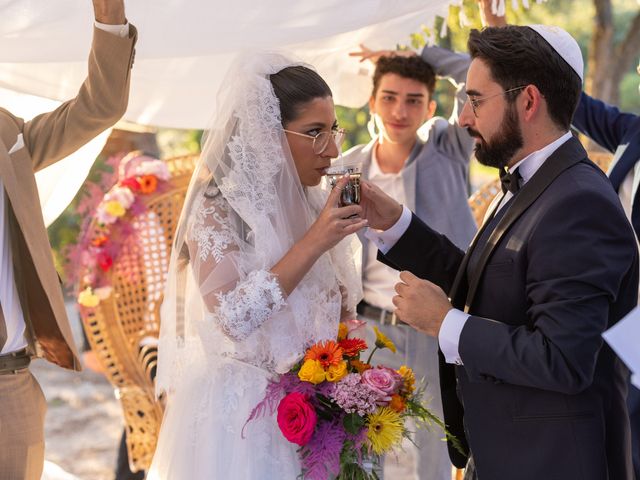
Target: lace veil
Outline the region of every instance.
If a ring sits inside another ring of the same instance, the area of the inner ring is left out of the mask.
[[[218,95],[216,112],[205,139],[202,154],[191,181],[176,232],[162,309],[157,392],[170,391],[195,362],[207,362],[214,369],[223,357],[244,362],[272,372],[286,372],[300,357],[310,344],[336,335],[342,305],[353,312],[361,294],[360,280],[354,262],[358,255],[354,236],[350,236],[320,258],[291,294],[286,298],[270,270],[308,229],[325,203],[327,192],[320,187],[309,188],[301,186],[281,123],[279,105],[268,76],[288,66],[301,65],[275,53],[242,55],[234,62]]]

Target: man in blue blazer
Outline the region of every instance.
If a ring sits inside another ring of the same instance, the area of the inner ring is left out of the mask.
[[[640,237],[640,196],[639,192],[640,176],[638,169],[640,158],[640,116],[622,112],[617,108],[591,97],[583,92],[573,120],[573,126],[581,132],[615,155],[608,174],[614,188],[618,193],[624,209],[633,226],[636,236]],[[634,469],[636,478],[640,480],[640,390],[631,385],[628,400],[632,437],[632,448]],[[637,71],[640,75],[640,63]]]
[[[635,237],[617,196],[605,175],[587,157],[586,151],[568,130],[582,89],[583,67],[579,46],[568,34],[559,28],[535,25],[472,30],[468,43],[472,59],[465,88],[469,99],[458,120],[476,139],[476,157],[483,163],[500,169],[504,188],[466,254],[374,186],[364,181],[362,187],[364,213],[372,229],[366,234],[379,245],[379,259],[403,272],[393,300],[398,318],[438,339],[440,349],[441,387],[446,424],[462,444],[462,452],[450,447],[452,462],[463,467],[470,452],[475,461],[477,478],[484,480],[529,480],[578,478],[583,480],[632,479],[629,421],[625,405],[628,371],[600,335],[637,305],[638,255]]]

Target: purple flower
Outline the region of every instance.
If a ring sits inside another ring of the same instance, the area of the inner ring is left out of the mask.
[[[347,413],[356,413],[361,416],[374,412],[377,408],[379,398],[379,394],[368,386],[361,382],[361,376],[356,373],[351,373],[335,384],[334,390],[330,393],[330,398]]]
[[[340,473],[340,454],[344,445],[347,435],[340,422],[334,421],[330,422],[320,422],[317,427],[310,441],[301,450],[301,461],[305,480],[325,480],[328,478],[333,478]]]

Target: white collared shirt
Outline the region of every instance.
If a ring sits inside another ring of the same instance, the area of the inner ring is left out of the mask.
[[[462,330],[470,315],[454,308],[445,315],[438,337],[440,347],[445,357],[446,362],[458,365],[463,365],[459,352],[459,341]],[[532,153],[513,166],[510,170],[519,169],[523,184],[530,180],[540,167],[553,152],[572,137],[571,133],[567,132],[556,140],[539,150]],[[389,229],[383,232],[379,232],[369,229],[365,234],[370,241],[377,244],[380,251],[385,254],[391,249],[408,228],[411,221],[411,211],[403,206],[403,211],[398,221]],[[513,195],[509,190],[500,200],[499,211]]]
[[[15,282],[10,238],[6,212],[6,204],[4,183],[0,177],[0,303],[5,321],[7,336],[6,342],[0,351],[0,355],[23,349],[28,345],[25,336],[26,325]],[[96,27],[125,39],[129,34],[129,24],[119,25],[109,25],[95,22]],[[9,149],[9,153],[13,153],[24,147],[24,140],[22,134],[19,134],[14,145]]]
[[[0,179],[0,305],[2,309],[5,320],[7,339],[0,352],[2,354],[19,350],[27,346],[27,342],[24,336],[26,326],[14,278],[14,274],[12,256],[12,251],[7,218],[7,209],[4,185]]]
[[[94,25],[98,28],[103,30],[107,32],[118,36],[122,38],[125,38],[129,36],[129,23],[114,25],[101,23],[94,20]]]
[[[395,309],[392,299],[395,294],[395,285],[399,280],[399,273],[400,272],[376,260],[378,247],[375,243],[369,241],[366,259],[363,265],[363,295],[364,301],[376,307],[390,311]],[[401,172],[395,173],[384,173],[380,168],[377,157],[377,142],[372,150],[371,164],[368,175],[368,181],[372,182],[397,201],[403,205],[406,201],[406,196]]]

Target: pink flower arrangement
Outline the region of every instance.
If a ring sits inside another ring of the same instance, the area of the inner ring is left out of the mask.
[[[382,456],[399,446],[403,437],[409,434],[404,422],[411,417],[418,426],[436,424],[446,432],[444,424],[423,405],[421,400],[422,390],[415,390],[415,378],[411,369],[403,365],[398,371],[384,366],[371,367],[371,358],[377,349],[388,348],[395,352],[394,344],[377,329],[375,347],[365,363],[359,357],[368,347],[362,338],[347,338],[349,332],[363,327],[362,322],[353,321],[349,324],[341,323],[336,342],[330,339],[310,346],[302,359],[288,372],[269,384],[264,398],[252,411],[247,423],[277,410],[277,423],[285,439],[297,445],[302,468],[301,477],[307,480],[375,480],[378,476],[364,467],[367,462],[378,466]]]
[[[167,164],[160,160],[134,152],[123,159],[119,167],[120,179],[103,197],[101,202],[96,207],[94,215],[98,222],[98,227],[88,231],[89,235],[83,237],[78,247],[80,251],[79,259],[85,273],[78,283],[79,293],[77,300],[80,305],[87,308],[94,308],[111,293],[111,289],[106,274],[110,271],[123,245],[134,231],[127,221],[128,216],[142,213],[146,209],[140,197],[166,188],[171,175]],[[100,292],[99,296],[94,292]]]

